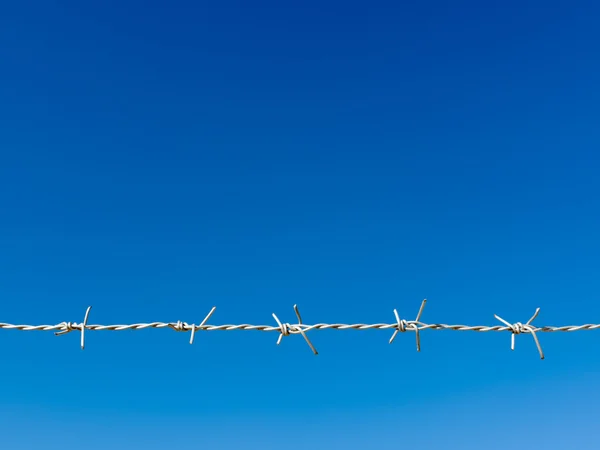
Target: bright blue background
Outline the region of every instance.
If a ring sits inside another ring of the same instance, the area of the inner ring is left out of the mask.
[[[411,320],[426,297],[425,322],[495,325],[494,312],[512,322],[525,322],[540,305],[539,326],[600,322],[599,232],[600,8],[597,2],[367,2],[212,2],[120,2],[3,2],[0,12],[0,322],[38,324],[82,320],[86,306],[93,305],[91,324],[181,320],[198,323],[214,304],[218,307],[210,323],[274,324],[271,313],[294,323],[293,304],[297,302],[306,322],[394,322],[393,308]],[[321,355],[314,357],[300,336],[287,337],[276,347],[277,333],[241,332],[200,333],[192,347],[186,335],[167,330],[88,333],[86,351],[80,351],[78,332],[67,336],[0,330],[2,356],[0,422],[2,445],[12,449],[53,448],[85,444],[86,449],[186,447],[288,449],[337,447],[501,449],[513,445],[553,448],[592,445],[599,417],[600,331],[540,335],[548,359],[540,361],[531,336],[518,336],[515,353],[510,351],[510,333],[422,332],[422,353],[415,352],[414,333],[402,335],[389,346],[390,331],[314,331],[310,335]]]

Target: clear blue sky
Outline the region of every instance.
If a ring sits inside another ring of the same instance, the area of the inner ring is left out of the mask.
[[[600,322],[599,234],[600,8],[597,2],[298,2],[102,2],[3,2],[0,14],[0,322],[40,324],[82,320],[86,306],[93,305],[91,324],[181,320],[198,323],[214,304],[218,307],[210,323],[274,324],[271,312],[292,323],[297,302],[306,322],[393,322],[393,308],[411,320],[426,297],[425,322],[495,325],[493,314],[524,323],[539,305],[538,325],[564,325]],[[582,445],[596,439],[599,414],[600,331],[540,335],[548,359],[540,361],[531,336],[518,336],[515,352],[511,352],[509,333],[422,332],[422,353],[416,353],[413,333],[401,335],[389,346],[390,331],[316,331],[309,334],[321,355],[314,357],[300,336],[287,337],[276,347],[277,333],[241,332],[200,333],[191,347],[188,336],[165,330],[115,333],[89,332],[86,351],[79,350],[78,335],[0,331],[2,401],[0,405],[0,436],[10,449],[54,448],[84,444],[87,449],[180,447],[291,449],[332,446],[349,448],[448,447],[501,449],[514,444],[551,448]]]

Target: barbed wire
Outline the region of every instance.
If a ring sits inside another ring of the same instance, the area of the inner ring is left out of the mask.
[[[546,359],[536,333],[543,332],[570,332],[600,329],[600,324],[591,324],[560,326],[549,326],[537,327],[531,324],[538,316],[540,309],[538,307],[532,317],[524,324],[520,322],[510,323],[497,315],[493,316],[504,325],[488,326],[480,326],[437,324],[428,324],[420,321],[427,300],[423,300],[415,320],[411,321],[401,319],[396,309],[393,310],[396,319],[396,323],[353,324],[329,323],[304,324],[297,306],[293,307],[298,320],[296,324],[284,323],[280,321],[276,314],[272,314],[278,326],[242,324],[209,325],[207,323],[217,308],[213,307],[200,324],[190,324],[186,322],[159,322],[124,324],[100,325],[88,324],[91,306],[87,308],[82,323],[63,322],[53,325],[20,325],[4,323],[0,323],[0,329],[6,329],[24,331],[55,331],[55,335],[64,335],[73,331],[81,331],[81,350],[85,349],[85,331],[114,331],[168,328],[178,332],[191,332],[189,344],[193,344],[197,331],[216,331],[253,330],[267,332],[279,332],[277,346],[281,343],[283,337],[299,333],[304,339],[313,353],[317,356],[318,352],[307,335],[308,331],[329,329],[340,330],[383,330],[394,329],[393,334],[389,340],[389,344],[393,343],[398,334],[410,331],[415,331],[417,352],[421,350],[420,332],[424,330],[442,330],[488,332],[511,332],[511,350],[515,349],[515,336],[519,334],[531,334],[538,350],[541,360]]]

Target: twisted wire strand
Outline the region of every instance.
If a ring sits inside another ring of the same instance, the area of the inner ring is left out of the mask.
[[[360,323],[351,324],[335,323],[326,323],[304,324],[296,305],[294,305],[294,310],[299,322],[295,324],[281,322],[277,316],[273,315],[277,325],[230,324],[212,325],[206,323],[217,307],[212,308],[201,323],[197,325],[181,321],[175,322],[159,322],[103,325],[87,323],[91,307],[86,310],[84,319],[81,323],[71,322],[63,322],[52,325],[33,325],[0,323],[0,329],[24,331],[54,331],[56,335],[63,335],[75,331],[81,332],[81,348],[85,349],[85,331],[118,331],[168,328],[180,332],[191,332],[190,344],[194,343],[194,336],[197,331],[234,331],[238,330],[249,331],[276,332],[280,334],[276,344],[280,345],[283,337],[299,333],[305,340],[312,352],[316,355],[317,351],[307,335],[308,331],[317,330],[395,330],[389,342],[391,344],[399,333],[414,331],[416,335],[417,351],[420,351],[420,332],[424,330],[440,330],[486,332],[511,332],[511,349],[514,350],[515,342],[515,336],[519,334],[531,334],[537,347],[541,359],[545,358],[536,333],[557,332],[571,332],[600,329],[600,324],[591,324],[556,326],[545,326],[537,327],[532,324],[539,312],[539,307],[532,317],[524,324],[519,322],[512,324],[497,316],[494,317],[505,325],[490,326],[476,325],[456,325],[437,323],[430,324],[419,321],[427,300],[423,300],[415,321],[402,320],[395,309],[396,323],[374,323],[370,324]]]
[[[398,325],[394,323],[384,323],[366,324],[362,323],[350,324],[335,323],[333,324],[323,323],[315,324],[298,324],[294,326],[306,332],[314,330],[324,330],[328,329],[337,330],[380,330],[397,329]],[[118,331],[167,328],[176,329],[179,322],[152,322],[150,323],[116,324],[111,325],[89,324],[85,326],[85,330],[100,331]],[[418,326],[419,331],[426,330],[442,330],[488,332],[499,332],[512,331],[511,327],[505,326],[498,326],[435,324],[418,323],[409,321],[408,324],[414,324]],[[206,324],[201,326],[195,325],[196,331],[230,331],[239,330],[246,331],[281,332],[280,326],[241,324],[230,324],[214,325]],[[7,329],[23,331],[66,331],[70,328],[74,331],[81,331],[83,325],[75,322],[68,325],[62,323],[51,325],[27,325],[0,323],[0,329]],[[595,330],[600,329],[600,324],[585,324],[581,325],[550,326],[533,327],[534,332],[572,332],[586,330]],[[175,331],[192,331],[193,325],[183,322],[182,328]]]

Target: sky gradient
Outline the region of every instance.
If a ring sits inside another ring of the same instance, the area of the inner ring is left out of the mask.
[[[0,322],[29,324],[81,322],[87,306],[93,305],[90,324],[172,321],[200,322],[212,306],[218,306],[210,324],[243,323],[274,325],[273,311],[282,321],[294,323],[293,304],[298,303],[305,323],[393,323],[395,307],[403,318],[414,319],[423,298],[428,299],[423,322],[496,326],[495,313],[511,322],[524,322],[541,306],[536,325],[600,323],[600,209],[599,6],[597,2],[368,2],[252,2],[137,2],[128,0],[91,5],[78,2],[13,2],[0,8]],[[199,333],[191,347],[188,335],[166,330],[87,332],[86,351],[79,350],[79,336],[0,330],[2,353],[0,427],[1,442],[12,449],[57,448],[84,443],[87,449],[176,446],[268,449],[337,446],[348,448],[506,448],[510,445],[556,448],[592,445],[599,417],[600,331],[539,335],[547,358],[541,362],[531,336],[517,336],[516,351],[510,352],[510,333],[423,331],[421,353],[415,352],[414,333],[402,334],[389,346],[390,331],[314,331],[309,334],[320,354],[314,357],[300,336],[288,336],[276,347],[277,333],[223,332]]]

